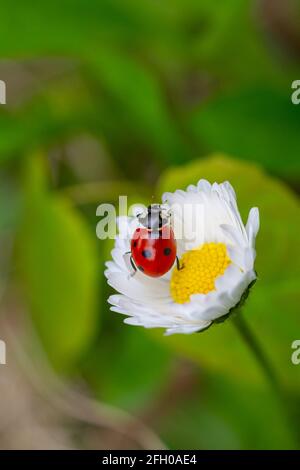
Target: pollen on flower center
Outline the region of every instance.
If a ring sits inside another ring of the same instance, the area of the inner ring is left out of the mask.
[[[224,273],[231,261],[227,254],[226,246],[222,243],[206,243],[197,249],[190,250],[183,255],[180,261],[180,265],[184,267],[180,271],[175,267],[172,273],[170,288],[172,297],[176,303],[185,303],[189,301],[191,295],[200,293],[205,294],[215,289],[215,282],[216,278]]]

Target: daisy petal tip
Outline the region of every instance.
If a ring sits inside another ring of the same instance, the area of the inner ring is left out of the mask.
[[[162,202],[164,203],[168,203],[172,197],[174,195],[170,192],[166,192],[162,194]]]
[[[259,230],[260,226],[260,218],[259,211],[258,207],[253,207],[249,212],[248,218],[246,226],[246,232],[248,236],[249,243],[253,248],[255,244],[255,240]]]
[[[198,191],[203,192],[210,192],[212,187],[210,183],[205,179],[200,179],[197,184],[197,187]]]

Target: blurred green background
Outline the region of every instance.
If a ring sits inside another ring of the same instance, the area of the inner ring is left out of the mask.
[[[300,2],[295,0],[228,0],[217,3],[206,0],[85,0],[1,1],[0,78],[7,83],[7,105],[0,105],[0,213],[1,307],[0,338],[7,341],[8,364],[0,368],[0,417],[11,413],[20,401],[13,393],[22,395],[26,412],[0,432],[0,447],[26,447],[133,448],[154,445],[157,437],[170,449],[265,449],[300,448],[300,441],[262,371],[229,320],[200,335],[164,337],[162,330],[148,330],[122,325],[122,316],[109,312],[107,299],[111,292],[104,279],[104,262],[109,259],[112,242],[96,239],[96,207],[103,202],[117,203],[119,195],[127,194],[131,202],[159,201],[162,191],[183,188],[201,178],[221,182],[227,179],[234,185],[244,221],[251,206],[260,207],[261,227],[257,243],[259,279],[245,308],[245,316],[264,348],[293,401],[292,420],[299,425],[300,393],[300,367],[291,364],[292,342],[300,336],[299,246],[300,130],[300,107],[291,103],[291,83],[300,77]],[[56,379],[72,394],[78,393],[76,406],[70,398],[68,411],[57,403]],[[39,416],[46,396],[55,410],[56,441],[50,440],[54,420]],[[30,425],[24,417],[30,408],[32,428],[44,430],[21,435],[19,430]],[[140,422],[150,435],[146,445],[141,440]],[[26,385],[15,386],[14,374],[21,374]],[[92,412],[84,397],[93,402],[98,411]],[[36,365],[44,352],[47,359]]]

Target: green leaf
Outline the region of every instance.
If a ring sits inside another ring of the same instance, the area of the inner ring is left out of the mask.
[[[299,375],[290,361],[291,343],[300,327],[298,308],[300,297],[298,286],[300,277],[300,258],[294,255],[298,242],[300,211],[299,204],[296,196],[286,185],[267,175],[257,166],[218,155],[167,171],[162,177],[158,187],[158,193],[180,189],[185,189],[188,184],[195,183],[201,178],[205,178],[212,182],[229,180],[237,192],[238,204],[244,219],[252,206],[258,206],[260,211],[261,225],[257,240],[257,259],[256,268],[259,274],[258,282],[254,285],[244,308],[243,312],[278,371],[287,384],[292,387],[299,386]],[[198,362],[218,371],[222,371],[253,382],[261,380],[262,374],[246,345],[242,341],[230,320],[222,324],[215,325],[205,332],[187,337],[180,335],[160,340]]]
[[[38,4],[33,0],[29,0],[25,2],[17,1],[17,8],[13,7],[9,1],[5,0],[1,4],[1,15],[3,22],[0,32],[0,50],[1,56],[22,55],[29,53],[35,55],[49,55],[57,53],[80,54],[100,44],[109,37],[117,38],[121,37],[137,39],[140,34],[150,35],[152,22],[157,25],[157,19],[154,14],[148,16],[143,9],[139,8],[139,2],[130,0],[125,2],[106,0],[85,2],[84,0],[66,0],[62,2],[55,0]]]
[[[101,339],[97,348],[90,356],[85,368],[87,377],[93,389],[99,398],[114,405],[136,412],[143,410],[158,399],[162,390],[167,384],[170,378],[171,355],[169,349],[150,338],[145,331],[139,328],[130,328],[120,325],[122,318],[109,318],[118,328],[117,332]],[[113,312],[107,312],[109,317],[114,316]]]
[[[28,158],[25,180],[25,198],[23,218],[18,237],[17,261],[33,321],[35,325],[50,359],[58,369],[67,369],[75,363],[89,344],[93,337],[96,324],[96,298],[99,294],[97,288],[97,257],[94,240],[94,233],[90,233],[81,215],[63,199],[50,194],[44,186],[45,178],[43,167],[43,161],[39,155]]]
[[[0,174],[0,233],[5,236],[5,233],[15,228],[17,224],[20,210],[20,194],[18,189],[15,183],[13,183],[8,175],[4,173],[5,174]]]
[[[207,408],[225,421],[230,428],[236,432],[239,438],[241,449],[294,449],[298,447],[293,431],[285,413],[284,409],[276,396],[270,394],[268,389],[260,387],[245,381],[235,381],[221,375],[210,374],[207,381],[207,391],[205,398]]]
[[[168,163],[183,162],[188,156],[188,151],[176,123],[168,107],[162,86],[149,69],[130,56],[112,49],[109,50],[100,49],[97,59],[92,58],[90,62],[92,71],[112,98],[112,105],[116,106],[117,113],[123,117],[126,128],[130,128],[133,134],[139,135]]]
[[[233,380],[220,374],[204,373],[189,395],[177,396],[174,390],[175,403],[165,407],[160,418],[160,432],[163,439],[171,449],[185,448],[210,449],[295,449],[297,445],[281,408],[275,397],[271,396],[268,390],[256,386],[247,382]]]
[[[299,137],[300,125],[300,116],[299,109],[291,103],[290,85],[288,84],[285,94],[268,87],[257,87],[223,96],[219,96],[212,100],[205,103],[194,115],[192,119],[192,129],[197,139],[209,151],[221,151],[248,160],[252,160],[277,173],[296,180],[300,173],[299,155],[300,151],[300,141]]]
[[[3,108],[0,109],[0,163],[5,162],[12,157],[17,157],[31,151],[41,145],[49,144],[82,129],[87,127],[91,120],[91,116],[95,110],[94,105],[91,104],[89,93],[85,84],[80,81],[75,75],[70,74],[66,79],[61,79],[52,83],[44,90],[23,106],[14,110]]]
[[[276,60],[270,49],[270,44],[258,23],[258,15],[253,14],[253,3],[249,0],[228,0],[219,4],[217,9],[211,1],[197,2],[198,10],[194,12],[194,18],[201,21],[202,28],[195,29],[199,32],[192,44],[195,58],[200,57],[205,70],[209,70],[221,80],[220,86],[244,83],[250,83],[264,79],[271,83],[281,81],[289,67],[288,61],[285,68],[280,67],[280,61]]]

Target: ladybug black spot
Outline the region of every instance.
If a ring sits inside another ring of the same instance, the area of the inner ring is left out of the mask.
[[[141,266],[138,266],[138,268],[142,273],[144,270],[145,269]]]
[[[172,249],[168,247],[164,249],[164,255],[166,255],[166,256],[170,255],[172,250],[170,250]]]
[[[143,250],[142,252],[142,256],[145,258],[150,258],[152,254],[151,250]]]

